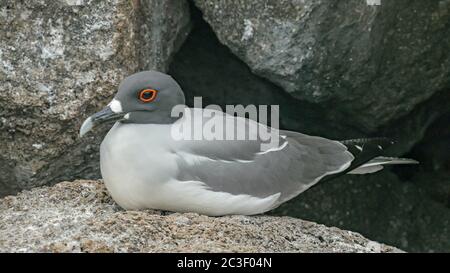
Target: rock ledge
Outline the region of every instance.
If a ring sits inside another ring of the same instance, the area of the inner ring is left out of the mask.
[[[101,181],[78,180],[73,182],[63,182],[51,187],[44,187],[22,192],[16,196],[10,196],[0,199],[0,252],[402,252],[395,248],[371,241],[356,233],[328,227],[303,220],[286,217],[258,216],[241,216],[209,217],[191,213],[186,214],[174,213],[165,215],[157,211],[122,211],[109,196]]]

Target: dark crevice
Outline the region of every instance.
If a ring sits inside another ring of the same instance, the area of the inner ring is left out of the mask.
[[[422,140],[414,146],[412,150],[405,156],[417,159],[421,164],[415,168],[409,166],[405,168],[395,168],[396,173],[404,180],[409,181],[418,188],[427,194],[433,200],[449,208],[450,208],[450,119],[450,110],[448,113],[435,120],[428,128]]]
[[[193,106],[193,96],[199,96],[203,97],[203,106],[216,103],[224,109],[225,105],[235,105],[239,104],[246,105],[252,104],[257,105],[280,105],[280,128],[292,130],[314,135],[319,135],[335,139],[346,139],[366,136],[357,128],[353,128],[351,124],[347,124],[349,119],[343,114],[332,114],[325,110],[327,106],[321,106],[293,98],[281,88],[265,79],[253,74],[248,66],[238,58],[225,46],[221,44],[211,28],[204,20],[200,10],[191,3],[191,15],[193,23],[192,31],[170,65],[169,72],[181,86],[185,93],[187,105]]]

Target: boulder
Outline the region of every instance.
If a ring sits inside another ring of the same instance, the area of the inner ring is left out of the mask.
[[[335,111],[336,105],[329,106],[326,102],[316,103],[300,99],[295,99],[282,88],[266,79],[254,74],[249,66],[231,52],[229,48],[220,43],[211,26],[203,20],[201,13],[194,5],[191,10],[191,14],[193,25],[192,31],[181,48],[175,55],[173,61],[170,65],[169,72],[178,82],[185,92],[187,104],[193,106],[193,96],[201,96],[203,100],[203,105],[218,104],[224,109],[227,104],[260,105],[279,105],[280,113],[280,128],[339,140],[374,136],[386,136],[397,140],[397,144],[389,154],[393,156],[399,156],[407,152],[421,140],[429,126],[443,115],[450,112],[450,93],[445,90],[437,92],[424,102],[419,104],[408,114],[402,117],[397,117],[373,132],[369,132],[355,122],[354,115],[350,116],[343,112]]]
[[[296,217],[358,232],[369,239],[385,243],[402,249],[409,252],[447,252],[450,248],[450,215],[448,207],[449,189],[449,173],[423,173],[405,181],[401,181],[398,176],[388,170],[384,170],[376,174],[370,175],[348,175],[328,182],[320,183],[270,213],[274,215]],[[412,167],[408,170],[413,173],[416,167]]]
[[[364,0],[342,1],[323,0],[317,1],[283,0],[278,1],[196,0],[195,4],[203,13],[204,18],[212,27],[221,42],[230,48],[232,52],[247,64],[255,74],[259,75],[282,87],[286,91],[296,98],[326,106],[329,112],[338,115],[345,115],[349,123],[365,133],[375,133],[378,128],[407,115],[416,106],[426,101],[438,92],[446,90],[450,87],[450,29],[448,25],[450,14],[450,1],[435,1],[430,3],[419,0],[409,1],[381,1],[381,5],[374,5]]]
[[[192,213],[164,213],[157,211],[122,211],[110,197],[101,181],[79,181],[63,182],[51,187],[36,188],[29,191],[24,191],[15,196],[8,196],[0,200],[0,252],[402,252],[395,248],[369,240],[356,233],[288,217],[258,216],[239,216],[209,217]]]
[[[98,144],[105,131],[101,130],[81,141],[78,137],[78,130],[81,123],[87,116],[98,110],[111,99],[123,77],[138,70],[151,69],[166,70],[172,57],[188,34],[190,24],[189,7],[185,1],[166,1],[148,0],[138,1],[118,0],[96,1],[74,0],[44,1],[21,1],[7,0],[0,3],[0,189],[0,196],[36,186],[79,177],[98,177]]]
[[[322,136],[335,139],[355,138],[363,136],[360,130],[349,123],[345,116],[330,112],[322,105],[306,101],[294,99],[281,88],[268,80],[252,73],[248,66],[231,52],[225,45],[221,44],[209,25],[203,20],[200,12],[194,5],[191,10],[192,30],[183,45],[175,55],[169,69],[169,74],[175,78],[182,88],[186,97],[186,102],[189,106],[193,106],[193,97],[202,97],[203,106],[214,104],[219,105],[224,109],[229,105],[279,105],[280,128],[297,131],[308,134]]]

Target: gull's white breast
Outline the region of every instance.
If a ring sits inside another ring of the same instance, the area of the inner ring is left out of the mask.
[[[100,152],[100,163],[102,176],[108,190],[116,202],[122,207],[126,209],[134,209],[149,208],[154,202],[158,202],[160,189],[177,173],[177,167],[174,154],[168,152],[167,141],[165,141],[170,129],[169,125],[137,124],[126,124],[116,123],[107,134],[101,145]]]

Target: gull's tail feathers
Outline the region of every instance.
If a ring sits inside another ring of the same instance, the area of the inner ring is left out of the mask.
[[[383,165],[389,165],[410,164],[419,164],[419,162],[415,160],[406,158],[404,158],[386,157],[380,156],[373,159],[357,168],[352,170],[352,171],[347,172],[347,174],[366,174],[373,173],[379,171],[383,169]]]
[[[390,157],[383,156],[388,148],[395,144],[395,141],[388,138],[364,138],[360,139],[357,139],[341,141],[355,157],[355,158],[350,167],[344,172],[348,174],[364,174],[373,173],[382,170],[384,165],[411,164],[418,164],[419,162],[413,159]]]
[[[377,172],[383,169],[383,165],[400,164],[417,164],[417,161],[409,159],[385,157],[386,151],[396,142],[388,138],[380,137],[378,138],[364,138],[340,141],[340,142],[346,146],[348,150],[354,157],[354,159],[349,167],[341,173],[331,175],[324,178],[324,181],[333,179],[345,174],[365,174]]]

